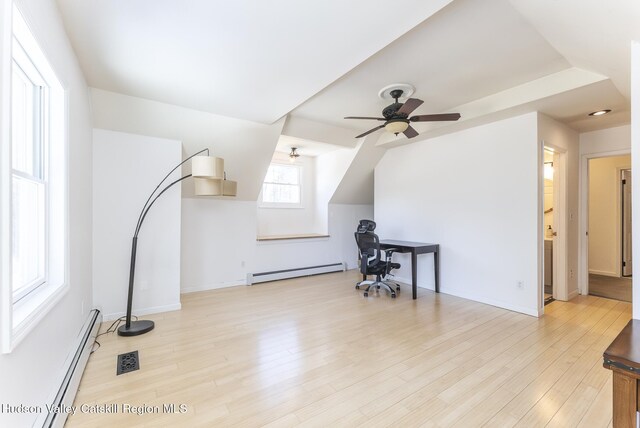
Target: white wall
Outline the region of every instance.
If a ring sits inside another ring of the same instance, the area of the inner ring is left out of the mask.
[[[329,203],[342,179],[352,163],[362,144],[361,140],[355,148],[339,149],[320,155],[316,157],[316,208],[315,229],[325,233],[328,229],[329,207]],[[372,204],[373,200],[367,203]]]
[[[640,41],[637,40],[632,42],[631,63],[631,136],[632,158],[632,164],[636,165],[640,165]],[[632,245],[634,249],[640,249],[640,227],[636,227],[640,224],[640,209],[634,209],[632,213],[633,233]],[[638,280],[634,278],[632,298],[633,306],[633,319],[640,319],[640,286]],[[635,202],[640,200],[640,174],[632,174],[632,198]],[[633,251],[633,266],[640,266],[640,251]]]
[[[139,215],[146,200],[166,174],[182,160],[182,147],[179,141],[95,129],[93,135],[94,146],[93,167],[94,171],[93,230],[94,243],[93,256],[94,305],[102,308],[105,319],[115,319],[126,312],[131,246],[131,242]],[[180,279],[181,205],[180,186],[176,185],[161,196],[154,204],[145,219],[138,237],[138,242],[133,303],[133,313],[137,315],[180,309]],[[166,184],[182,176],[179,169],[168,178]]]
[[[379,134],[371,134],[370,135],[360,139],[361,141],[357,147],[357,151],[349,167],[341,178],[340,183],[331,198],[330,202],[337,204],[353,203],[364,204],[373,204],[374,200],[374,169],[386,151],[386,148],[375,146]]]
[[[537,113],[525,115],[388,150],[375,170],[375,218],[381,238],[439,243],[441,253],[441,292],[447,293],[538,316],[538,213],[541,208],[538,201],[538,164]],[[432,256],[418,256],[418,282],[421,287],[434,288]],[[411,276],[409,257],[397,256],[402,266],[397,276],[407,282]],[[518,288],[518,281],[523,281],[523,288]]]
[[[594,155],[601,153],[630,150],[631,146],[631,125],[622,126],[595,131],[580,134],[579,139],[581,155]]]
[[[626,155],[592,159],[589,162],[589,211],[588,218],[589,226],[588,257],[588,267],[590,273],[619,277],[621,273],[621,196],[620,175],[622,169],[627,169],[631,167],[631,155]]]
[[[91,122],[87,87],[64,30],[55,2],[51,0],[15,0],[18,6],[67,91],[69,120],[68,136],[69,150],[69,244],[70,259],[68,281],[71,289],[11,354],[0,355],[0,403],[40,405],[51,402],[54,393],[60,385],[65,371],[64,362],[75,350],[73,346],[91,307],[92,299],[92,260],[91,256],[92,240],[92,167]],[[14,427],[31,426],[38,415],[32,414],[0,414],[0,426]],[[0,0],[0,26],[6,30],[11,18],[6,15],[11,2],[7,0]],[[5,77],[8,54],[6,40],[1,40],[0,47],[3,67],[0,73]],[[10,93],[0,86],[0,93],[3,98]],[[2,30],[2,37],[6,37],[6,32]]]
[[[578,219],[579,211],[579,171],[580,167],[579,146],[579,136],[576,132],[564,125],[542,114],[538,114],[538,140],[543,141],[545,146],[553,147],[565,153],[565,174],[561,179],[566,181],[565,212],[561,213],[562,217],[555,227],[558,234],[565,233],[567,246],[566,255],[566,261],[554,257],[557,262],[555,267],[559,274],[565,277],[566,288],[556,287],[558,300],[568,300],[578,295],[578,237],[579,223]],[[554,243],[554,254],[560,254],[556,239]],[[543,241],[543,231],[541,231],[539,240]],[[554,179],[558,179],[557,174],[554,174]],[[542,252],[542,241],[539,246]],[[563,226],[566,230],[562,230]]]
[[[257,227],[258,236],[266,236],[299,234],[322,233],[323,231],[316,228],[315,220],[316,216],[316,166],[315,157],[303,156],[299,156],[296,160],[296,165],[301,166],[301,206],[293,208],[262,207],[258,202]],[[290,159],[287,154],[276,152],[273,157],[273,161],[288,164]]]
[[[285,121],[284,118],[271,125],[266,125],[254,122],[226,117],[173,105],[114,93],[96,89],[91,89],[94,126],[98,128],[176,140],[183,142],[183,158],[205,148],[210,148],[213,155],[224,158],[228,179],[238,181],[238,200],[249,200],[256,201],[269,164]],[[193,186],[185,183],[182,190],[184,198],[193,196]]]
[[[268,242],[257,242],[255,228],[257,211],[255,202],[235,201],[224,201],[208,199],[190,199],[183,199],[182,224],[182,292],[190,292],[246,284],[246,274],[285,269],[305,267],[338,262],[347,262],[349,270],[357,267],[357,250],[353,236],[359,219],[373,217],[373,205],[329,205],[329,238],[322,238]]]

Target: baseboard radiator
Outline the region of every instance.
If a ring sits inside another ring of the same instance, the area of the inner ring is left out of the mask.
[[[290,269],[272,271],[268,272],[253,273],[247,274],[247,285],[252,285],[258,283],[278,280],[298,277],[315,275],[334,272],[345,271],[346,268],[344,263],[333,263],[331,264],[321,265]]]
[[[99,310],[93,308],[78,337],[76,351],[70,358],[67,372],[55,397],[52,403],[53,407],[62,408],[62,406],[71,406],[75,398],[78,387],[96,338],[102,319],[102,315]],[[68,416],[66,412],[60,412],[58,413],[49,413],[44,421],[42,426],[47,428],[54,427],[63,427]]]

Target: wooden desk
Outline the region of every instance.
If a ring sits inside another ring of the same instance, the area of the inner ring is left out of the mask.
[[[624,328],[603,354],[604,361],[602,366],[613,371],[613,427],[618,428],[637,427],[637,418],[636,413],[640,408],[640,396],[638,392],[640,385],[640,320],[632,319]]]
[[[417,256],[420,254],[434,253],[434,259],[435,292],[439,294],[439,244],[425,243],[395,240],[381,240],[380,245],[381,249],[396,248],[398,253],[411,253],[412,288],[413,299],[417,299]]]

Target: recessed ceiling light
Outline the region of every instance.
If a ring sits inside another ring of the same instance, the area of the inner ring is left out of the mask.
[[[589,113],[589,116],[599,116],[604,115],[612,111],[609,109],[602,109],[604,110],[600,110]]]

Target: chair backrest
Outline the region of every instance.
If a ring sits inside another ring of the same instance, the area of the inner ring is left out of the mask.
[[[376,227],[376,223],[372,220],[365,219],[361,219],[357,228],[357,232],[362,233],[368,232],[372,232],[374,231]]]
[[[378,236],[374,233],[369,231],[361,232],[358,231],[354,233],[356,241],[360,254],[360,269],[361,273],[366,274],[368,268],[380,263],[381,259],[381,251]]]

